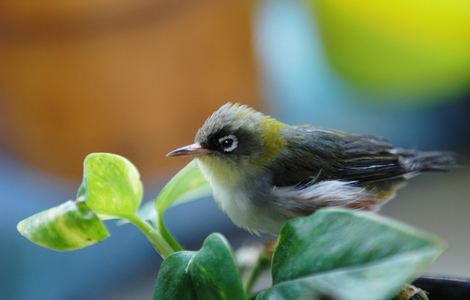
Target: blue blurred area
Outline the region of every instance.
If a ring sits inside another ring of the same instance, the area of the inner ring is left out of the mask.
[[[36,299],[61,300],[66,299],[100,299],[99,295],[122,285],[130,285],[135,281],[140,281],[146,276],[155,277],[160,261],[159,257],[141,233],[130,224],[117,226],[115,221],[108,221],[107,226],[112,236],[101,243],[78,251],[64,252],[57,252],[42,248],[21,237],[16,229],[16,224],[22,219],[40,211],[62,203],[66,200],[74,198],[79,182],[69,182],[38,171],[32,170],[13,160],[5,154],[0,154],[0,209],[3,213],[0,222],[1,253],[0,258],[0,299],[13,299],[17,300]],[[219,231],[233,236],[235,228],[230,222],[217,208],[211,199],[205,199],[170,209],[166,216],[168,227],[181,242],[191,248],[197,249],[205,236],[214,231]],[[147,184],[146,198],[151,199],[156,193],[161,179]],[[146,293],[151,294],[151,287]]]
[[[454,149],[463,144],[469,145],[465,137],[470,135],[470,107],[468,99],[463,95],[458,96],[452,95],[443,103],[427,105],[409,103],[405,101],[383,101],[386,97],[396,99],[405,95],[371,95],[350,85],[337,74],[328,63],[319,34],[316,30],[315,19],[305,7],[303,2],[279,0],[277,1],[261,1],[255,14],[255,27],[254,40],[261,72],[261,80],[266,102],[272,114],[284,121],[293,124],[300,124],[304,123],[356,132],[382,136],[401,146],[425,149],[439,148],[446,149]]]
[[[98,288],[110,287],[114,283],[126,276],[126,271],[133,274],[139,270],[139,265],[146,263],[157,264],[156,256],[151,255],[152,249],[145,245],[146,241],[129,226],[124,226],[118,229],[110,223],[109,229],[113,235],[119,235],[119,239],[115,238],[110,238],[99,245],[74,252],[67,252],[63,253],[51,251],[37,246],[20,236],[16,230],[16,225],[21,219],[74,197],[75,187],[70,183],[26,168],[2,155],[0,159],[0,200],[1,210],[8,213],[2,215],[0,230],[2,245],[0,276],[2,284],[0,299],[81,299],[90,297]]]

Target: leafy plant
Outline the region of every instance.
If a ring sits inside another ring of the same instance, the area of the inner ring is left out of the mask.
[[[247,299],[252,296],[258,299],[296,299],[301,297],[311,299],[390,299],[400,291],[405,284],[414,280],[445,248],[444,243],[435,237],[399,223],[372,213],[336,208],[324,208],[310,216],[294,219],[286,223],[281,232],[272,259],[272,272],[273,286],[254,295],[250,295],[250,289],[243,289],[241,277],[231,249],[224,237],[219,234],[212,234],[207,237],[199,251],[185,251],[181,245],[166,228],[163,219],[164,211],[174,205],[210,194],[210,188],[194,161],[181,170],[163,189],[152,204],[139,209],[143,194],[143,189],[138,170],[126,159],[117,155],[105,153],[96,153],[88,155],[84,163],[84,177],[75,199],[32,216],[18,223],[18,229],[21,234],[38,245],[58,251],[75,250],[92,245],[103,240],[109,236],[103,221],[116,218],[131,223],[141,230],[155,249],[164,259],[157,280],[154,292],[154,299]]]
[[[299,298],[307,296],[311,299],[389,299],[396,295],[404,284],[413,280],[445,249],[445,245],[434,237],[399,223],[371,213],[335,208],[321,209],[311,216],[290,221],[282,229],[278,245],[273,257],[272,268],[273,287],[259,295],[259,299]]]

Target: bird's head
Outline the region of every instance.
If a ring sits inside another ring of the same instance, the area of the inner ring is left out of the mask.
[[[169,156],[193,155],[216,176],[225,174],[225,176],[234,168],[239,171],[243,166],[246,170],[254,171],[273,159],[279,154],[285,143],[280,131],[286,125],[245,105],[227,103],[221,107],[208,118],[196,134],[195,143],[187,146],[182,147],[168,153]]]

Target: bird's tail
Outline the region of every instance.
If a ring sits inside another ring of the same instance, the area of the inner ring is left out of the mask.
[[[456,154],[452,152],[430,151],[415,151],[405,150],[402,154],[402,161],[405,166],[412,172],[439,171],[447,171],[453,168],[457,167],[457,163]]]

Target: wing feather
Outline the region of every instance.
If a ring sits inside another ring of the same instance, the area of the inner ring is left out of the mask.
[[[371,136],[351,134],[333,130],[318,129],[308,126],[292,127],[284,132],[288,144],[273,164],[268,167],[273,173],[273,184],[280,187],[300,185],[310,182],[314,177],[317,181],[332,180],[348,181],[363,186],[371,183],[397,179],[410,172],[408,168],[402,164],[400,155],[392,145],[381,139]]]

